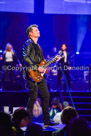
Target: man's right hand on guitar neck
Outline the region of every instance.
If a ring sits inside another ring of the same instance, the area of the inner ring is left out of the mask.
[[[45,72],[45,68],[44,68],[40,66],[38,67],[38,71],[42,73]]]

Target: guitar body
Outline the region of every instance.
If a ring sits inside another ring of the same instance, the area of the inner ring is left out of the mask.
[[[31,69],[30,69],[29,73],[29,77],[32,78],[33,81],[37,82],[41,82],[45,73],[46,73],[46,69],[44,73],[40,73],[39,71],[35,71]],[[46,62],[48,61],[44,60],[43,61],[42,60],[40,64],[37,64],[42,67],[48,63]]]
[[[42,60],[40,64],[37,64],[41,67],[43,67],[44,65],[45,71],[42,73],[41,74],[38,70],[36,71],[35,71],[31,69],[29,71],[29,76],[33,81],[37,82],[41,82],[45,73],[49,73],[48,72],[46,69],[47,67],[56,61],[57,57],[58,56],[55,57],[50,61],[47,62],[44,58],[43,62]],[[62,55],[62,51],[59,51],[58,54],[60,57]]]

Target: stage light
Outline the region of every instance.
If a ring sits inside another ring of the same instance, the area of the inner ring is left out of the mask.
[[[0,53],[2,53],[2,50],[0,50]]]
[[[77,19],[77,52],[79,52],[82,46],[87,30],[88,24],[89,21],[87,16],[81,15],[83,16],[78,16]]]
[[[79,53],[77,50],[76,54],[78,55]]]

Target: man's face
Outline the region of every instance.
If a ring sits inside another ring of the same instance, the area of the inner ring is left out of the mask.
[[[40,32],[38,28],[37,27],[33,27],[31,32],[29,32],[29,35],[32,39],[32,37],[35,38],[39,38],[40,36]]]

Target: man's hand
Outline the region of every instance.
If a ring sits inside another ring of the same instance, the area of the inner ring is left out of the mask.
[[[58,55],[57,56],[56,61],[59,61],[62,57]]]
[[[62,104],[60,103],[59,102],[58,106],[62,111]]]
[[[42,73],[45,72],[45,68],[44,68],[40,66],[38,67],[38,71]]]

